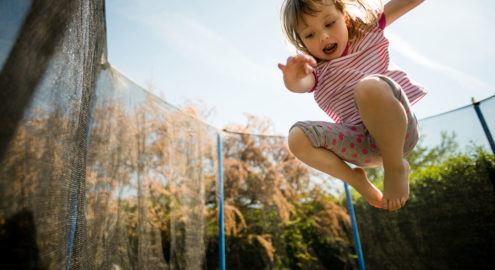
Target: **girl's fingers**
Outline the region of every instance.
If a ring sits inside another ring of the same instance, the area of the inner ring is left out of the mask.
[[[297,62],[297,58],[295,57],[288,57],[287,61],[287,65],[293,64]]]
[[[313,67],[317,65],[315,64],[317,64],[315,59],[314,58],[314,57],[308,55],[304,55],[304,62],[309,64],[309,65]]]
[[[317,63],[314,57],[308,55],[302,54],[300,54],[295,57],[297,60],[302,62],[307,63],[311,66],[315,67]]]
[[[310,56],[309,58],[310,58],[309,62],[311,66],[316,67],[317,63],[315,59],[315,58]]]
[[[284,65],[280,63],[278,64],[278,68],[284,72],[284,73],[289,71],[290,70],[297,70],[297,69],[301,70],[304,74],[305,75],[311,74],[313,71],[313,69],[316,65],[317,64],[315,59],[311,56],[302,54],[298,54],[300,55],[288,57],[287,60],[286,65]]]
[[[306,63],[304,66],[304,70],[306,75],[310,74],[311,72],[312,74],[313,69],[310,65]]]

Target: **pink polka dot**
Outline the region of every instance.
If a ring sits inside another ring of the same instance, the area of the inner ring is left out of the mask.
[[[328,144],[326,144],[325,143],[324,148],[328,149]]]
[[[342,129],[338,126],[335,126],[335,128],[337,128],[338,130]]]
[[[350,143],[350,148],[354,148],[355,146],[355,144],[354,143]]]
[[[352,157],[355,158],[357,157],[357,154],[352,154]]]
[[[351,130],[356,131],[358,129],[355,127],[351,127]]]
[[[341,140],[342,141],[344,136],[343,133],[339,132],[339,140]]]
[[[361,134],[357,134],[358,137],[363,137],[365,135]]]
[[[331,131],[334,130],[329,126],[325,126]]]
[[[359,137],[357,140],[358,143],[361,143],[362,141],[361,137],[360,139]]]
[[[375,144],[371,144],[371,148],[376,149],[376,145]]]
[[[368,150],[367,149],[363,149],[362,152],[365,156],[368,152]]]
[[[347,149],[344,147],[341,149],[342,154],[343,153],[345,153]]]
[[[332,141],[332,145],[336,145],[336,139],[333,139]]]
[[[413,146],[413,142],[412,141],[409,145],[409,149],[410,148]]]
[[[366,162],[364,163],[370,163],[372,161],[368,159],[364,161]]]
[[[406,141],[410,136],[409,132],[406,136]]]

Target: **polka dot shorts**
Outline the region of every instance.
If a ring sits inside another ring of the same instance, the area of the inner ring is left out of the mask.
[[[292,125],[301,128],[308,137],[314,147],[321,147],[333,152],[343,160],[350,163],[363,167],[377,167],[382,166],[382,154],[375,140],[363,124],[351,125],[340,123],[336,123],[317,121],[300,121]],[[396,97],[401,103],[406,111],[408,123],[403,151],[405,157],[408,155],[417,143],[419,138],[419,129],[417,120],[413,112],[411,111],[409,102],[404,92],[398,85],[387,77],[378,76],[390,85]]]

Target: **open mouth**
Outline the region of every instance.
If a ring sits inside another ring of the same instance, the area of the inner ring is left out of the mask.
[[[331,54],[335,52],[337,48],[337,43],[333,43],[328,45],[323,49],[323,52],[326,54]]]

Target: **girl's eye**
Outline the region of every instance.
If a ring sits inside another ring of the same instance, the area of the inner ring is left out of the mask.
[[[305,38],[308,39],[313,37],[313,33],[306,35]]]
[[[330,27],[336,22],[334,21],[331,22],[326,24],[325,27]]]

